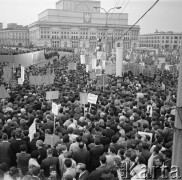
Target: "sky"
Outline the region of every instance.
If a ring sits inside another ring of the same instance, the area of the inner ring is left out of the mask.
[[[140,31],[141,34],[152,33],[156,31],[156,30],[161,31],[167,31],[182,32],[182,0],[160,0],[154,8],[136,25],[140,25],[141,30]],[[0,11],[0,20],[4,25],[5,28],[7,23],[17,23],[21,25],[28,25],[38,20],[38,14],[42,12],[47,9],[55,9],[55,3],[59,0],[1,0]],[[112,7],[118,6],[122,6],[121,10],[112,11],[117,12],[128,13],[129,20],[129,25],[133,25],[145,12],[147,10],[154,4],[155,0],[101,0],[101,6],[107,10],[108,10]]]

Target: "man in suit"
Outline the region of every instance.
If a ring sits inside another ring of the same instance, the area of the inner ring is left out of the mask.
[[[50,167],[55,167],[56,169],[56,173],[57,171],[58,176],[60,176],[59,166],[59,162],[58,157],[53,157],[53,151],[50,147],[48,150],[47,148],[47,158],[42,161],[41,166],[42,171],[43,169],[43,176],[44,174],[45,178],[48,178],[50,175]]]
[[[26,154],[27,149],[27,145],[26,144],[22,144],[20,147],[21,152],[16,154],[17,158],[17,167],[21,169],[22,174],[25,175],[28,171],[29,160],[31,157],[31,155],[27,153]]]
[[[99,159],[100,161],[100,166],[97,168],[95,169],[98,171],[102,174],[107,171],[109,171],[109,168],[106,163],[106,158],[103,154],[102,157],[101,155]]]
[[[78,163],[82,163],[86,165],[88,165],[89,161],[90,155],[88,150],[84,149],[84,144],[85,143],[81,142],[79,144],[79,150],[73,152],[72,157],[76,162],[78,165]]]
[[[103,150],[104,150],[102,146],[100,146],[100,140],[96,138],[94,141],[95,141],[95,147],[93,147],[90,151],[90,166],[91,170],[95,170],[98,166],[99,168],[100,163],[99,162],[99,157],[103,154]]]
[[[89,174],[87,170],[86,169],[86,165],[82,163],[78,163],[77,168],[77,173],[79,173],[78,180],[86,180],[87,179]]]
[[[0,144],[0,164],[4,162],[5,164],[6,162],[9,168],[11,167],[11,157],[10,159],[11,150],[10,145],[11,145],[8,141],[8,136],[5,132],[2,137],[2,141],[3,140]]]
[[[16,132],[15,137],[16,139],[15,140],[11,142],[10,148],[12,153],[10,154],[12,162],[11,160],[11,166],[17,166],[17,163],[16,158],[17,160],[16,155],[18,153],[20,153],[20,147],[22,144],[26,144],[26,142],[21,139],[21,133],[20,132]]]
[[[39,154],[38,163],[41,164],[42,163],[42,159],[43,160],[47,157],[47,153],[45,149],[43,147],[43,141],[41,140],[37,140],[36,143],[37,148],[36,152],[37,150]]]
[[[29,147],[28,152],[30,153],[34,151],[34,150],[38,150],[37,149],[36,143],[40,136],[40,134],[38,132],[34,134],[34,137],[30,143],[29,141]]]

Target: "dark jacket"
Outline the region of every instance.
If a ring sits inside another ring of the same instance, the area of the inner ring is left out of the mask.
[[[49,177],[50,175],[50,168],[51,166],[55,166],[56,168],[57,174],[60,175],[59,168],[59,161],[57,157],[47,157],[47,158],[43,160],[41,164],[41,168],[43,171],[43,173],[45,177]]]
[[[10,148],[11,144],[8,142],[3,142],[3,140],[0,144],[0,163],[7,163],[8,167],[11,167],[11,156],[10,158],[11,150],[11,146]]]

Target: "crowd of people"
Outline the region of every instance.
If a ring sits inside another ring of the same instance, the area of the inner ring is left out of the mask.
[[[160,78],[157,82],[154,78],[145,77],[141,74],[135,78],[131,72],[125,73],[123,77],[117,77],[114,75],[109,75],[109,84],[103,88],[97,86],[97,80],[91,79],[90,74],[85,72],[86,66],[80,64],[79,56],[65,56],[48,64],[43,67],[33,66],[26,68],[24,84],[15,88],[5,84],[4,85],[9,93],[10,98],[0,100],[0,179],[9,180],[90,180],[153,179],[170,178],[173,138],[175,115],[174,111],[176,102],[177,81],[177,77],[172,77],[169,71],[159,72]],[[46,73],[48,69],[55,73],[55,80],[53,85],[31,86],[28,79],[29,75],[41,75]],[[57,117],[52,112],[52,101],[46,101],[46,91],[55,91],[59,90],[59,98],[53,102],[61,105]],[[86,104],[84,105],[80,103],[80,92],[92,93],[99,96],[96,104]],[[48,145],[44,143],[46,134],[54,134],[59,136],[59,140],[53,145]],[[29,128],[35,120],[36,124],[36,133],[31,141],[29,135]],[[77,71],[68,71],[68,62],[77,62]],[[16,73],[20,72],[20,68],[16,68]]]

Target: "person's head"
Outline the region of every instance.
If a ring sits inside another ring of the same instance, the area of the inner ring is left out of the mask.
[[[101,157],[100,155],[99,161],[100,159],[100,164],[106,164],[106,158],[103,154]]]
[[[70,168],[72,165],[72,160],[70,159],[66,159],[64,163],[64,165],[67,167],[65,168]]]
[[[31,158],[36,159],[38,159],[39,156],[39,152],[35,150],[31,153]]]
[[[18,168],[14,167],[11,167],[9,171],[9,175],[13,177],[17,177],[19,175],[19,171]]]
[[[132,153],[131,152],[130,150],[127,150],[124,155],[126,158],[131,158]]]
[[[161,166],[162,163],[159,157],[158,156],[154,158],[154,166]]]
[[[145,164],[145,160],[144,157],[140,156],[138,156],[137,159],[137,163],[140,164]]]
[[[27,145],[26,144],[22,144],[20,147],[21,152],[26,152],[27,150]]]
[[[2,171],[4,173],[8,171],[8,167],[7,163],[1,163],[0,166],[0,171]]]
[[[3,141],[7,141],[8,140],[8,136],[5,132],[2,136]]]
[[[86,169],[86,165],[83,163],[78,163],[77,166],[77,172],[80,173],[84,172]]]
[[[39,176],[40,170],[40,168],[35,166],[35,167],[32,168],[32,172],[33,176]]]
[[[32,176],[32,174],[33,168],[36,167],[35,165],[31,164],[30,166],[29,164],[28,171]]]
[[[37,140],[36,143],[36,147],[38,148],[42,148],[43,146],[43,141],[41,140]]]
[[[34,132],[34,137],[35,139],[39,139],[40,135],[40,133],[36,132],[35,134]]]
[[[20,132],[16,132],[15,135],[16,139],[21,139],[21,133]]]
[[[52,156],[53,152],[54,151],[50,148],[48,149],[47,150],[47,156]]]
[[[77,136],[79,137],[76,137],[76,142],[80,143],[82,141],[82,137],[81,136]]]
[[[52,177],[56,177],[57,176],[56,167],[55,166],[51,166],[50,169],[50,174]]]
[[[95,145],[100,145],[100,139],[96,138],[94,140]]]
[[[109,154],[115,154],[116,152],[116,148],[114,146],[110,146],[108,150]]]
[[[64,179],[65,180],[74,180],[74,178],[70,175],[66,175]]]
[[[82,142],[79,143],[79,148],[82,149],[84,148],[84,143]]]

